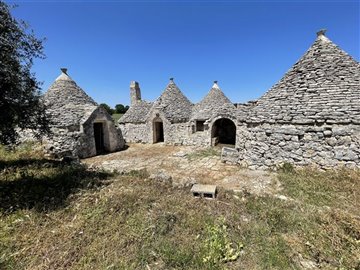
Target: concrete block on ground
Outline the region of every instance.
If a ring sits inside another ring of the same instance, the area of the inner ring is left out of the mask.
[[[200,197],[212,199],[215,199],[217,190],[217,186],[215,185],[214,185],[195,184],[194,184],[191,189],[191,193],[196,197]]]

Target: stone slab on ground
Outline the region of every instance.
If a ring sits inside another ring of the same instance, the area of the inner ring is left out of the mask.
[[[225,163],[232,164],[237,164],[239,159],[239,153],[236,149],[228,147],[224,147],[222,148],[221,157],[221,161]]]

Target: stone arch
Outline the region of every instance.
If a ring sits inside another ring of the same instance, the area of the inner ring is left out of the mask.
[[[157,115],[153,120],[152,122],[153,136],[153,143],[164,142],[164,123],[162,119]]]
[[[236,126],[233,120],[232,120],[228,118],[222,117],[215,120],[212,125],[211,132],[211,145],[215,147],[218,143],[225,144],[235,145],[236,141]]]

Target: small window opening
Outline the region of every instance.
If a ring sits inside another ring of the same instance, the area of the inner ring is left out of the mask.
[[[204,125],[205,121],[196,121],[196,131],[204,131]]]

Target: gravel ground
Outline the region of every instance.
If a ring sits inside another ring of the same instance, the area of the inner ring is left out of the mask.
[[[156,144],[129,144],[127,149],[123,151],[94,157],[82,160],[82,162],[93,168],[99,168],[112,171],[116,171],[120,173],[127,173],[133,170],[147,169],[151,179],[163,181],[171,181],[174,186],[187,186],[196,183],[209,184],[213,184],[228,190],[241,191],[245,190],[250,193],[260,195],[269,193],[274,194],[278,192],[281,188],[275,173],[266,171],[258,171],[248,170],[235,165],[230,165],[222,163],[220,159],[220,149],[218,155],[212,151],[211,154],[207,154],[206,149],[186,146],[171,146],[160,143]]]

